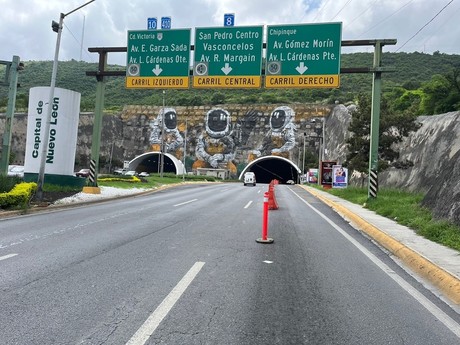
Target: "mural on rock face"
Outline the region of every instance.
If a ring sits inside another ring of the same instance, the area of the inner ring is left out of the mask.
[[[284,157],[290,159],[290,152],[295,146],[295,132],[296,128],[294,123],[295,113],[290,107],[282,106],[273,110],[270,116],[270,128],[261,145],[257,149],[253,151],[249,160],[263,156],[271,155]]]
[[[198,136],[195,150],[196,160],[191,169],[204,168],[219,168],[228,169],[232,175],[237,174],[237,169],[233,161],[235,154],[236,147],[233,134],[230,112],[220,108],[209,110],[206,115],[205,122],[205,130]]]
[[[263,111],[256,109],[251,109],[242,116],[232,118],[228,110],[221,108],[212,108],[204,114],[204,124],[198,128],[192,124],[196,134],[188,137],[186,158],[192,159],[193,163],[186,169],[195,171],[199,168],[222,169],[229,169],[231,177],[236,177],[239,172],[237,166],[247,164],[257,158],[269,155],[280,156],[292,160],[292,152],[296,145],[296,136],[295,113],[293,109],[287,106],[279,106],[272,110],[270,115],[265,115]],[[178,127],[177,121],[178,116],[174,108],[164,108],[165,126],[165,151],[174,155],[177,159],[182,160],[184,152],[185,122]],[[161,110],[156,119],[150,122],[150,151],[160,151],[163,110]],[[189,134],[190,128],[187,128]]]
[[[166,108],[161,110],[156,119],[150,122],[151,131],[149,140],[151,147],[151,151],[159,152],[161,147],[162,138],[161,134],[163,126],[163,117],[164,119],[164,123],[165,135],[163,139],[164,141],[165,152],[170,153],[180,160],[183,155],[184,139],[177,127],[177,114],[175,109],[171,108]],[[162,115],[164,110],[164,116]]]

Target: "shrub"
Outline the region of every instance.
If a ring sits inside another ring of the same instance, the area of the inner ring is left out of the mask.
[[[15,186],[10,192],[6,192],[0,193],[0,208],[7,208],[17,206],[22,206],[26,205],[37,188],[37,185],[34,181],[29,183],[20,183]]]
[[[7,192],[11,191],[14,187],[16,185],[22,182],[22,180],[20,177],[16,176],[8,176],[1,174],[0,175],[0,193],[3,192]]]

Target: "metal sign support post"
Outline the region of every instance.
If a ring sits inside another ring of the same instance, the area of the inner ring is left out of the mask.
[[[381,91],[381,84],[382,82],[381,77],[382,73],[380,70],[381,64],[382,42],[376,40],[374,55],[374,70],[373,74],[372,95],[371,124],[370,138],[369,171],[368,198],[377,198],[377,186],[378,158],[379,135],[380,113]]]
[[[95,161],[94,172],[94,181],[89,180],[92,187],[97,187],[97,175],[99,168],[99,158],[103,116],[104,102],[105,83],[104,76],[97,76],[96,96],[95,113],[94,118],[92,138],[91,155],[91,161]],[[107,64],[107,51],[99,55],[99,66],[103,71]]]
[[[1,159],[0,172],[6,176],[8,172],[9,159],[10,153],[12,134],[12,123],[14,116],[17,86],[18,75],[18,71],[20,63],[20,59],[19,56],[13,56],[12,62],[7,63],[7,73],[5,77],[5,82],[9,77],[9,84],[8,103],[7,107],[6,116],[5,128],[3,136],[3,142]]]

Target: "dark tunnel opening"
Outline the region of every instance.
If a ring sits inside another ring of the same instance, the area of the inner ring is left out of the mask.
[[[137,166],[135,170],[139,173],[141,172],[154,173],[158,173],[160,170],[161,158],[160,154],[152,154],[143,159]],[[177,171],[173,161],[169,157],[165,155],[164,158],[164,167],[163,172],[168,173],[177,173]]]
[[[251,165],[250,166],[247,171],[251,171],[255,173],[257,182],[260,183],[269,183],[274,179],[278,180],[280,184],[297,183],[298,179],[298,172],[294,166],[290,163],[286,161],[279,159],[273,158],[275,159],[266,159],[258,161]]]

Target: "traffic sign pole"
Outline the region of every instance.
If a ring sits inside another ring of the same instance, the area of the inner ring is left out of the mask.
[[[376,189],[378,178],[378,157],[379,135],[380,114],[381,92],[381,72],[377,71],[381,64],[382,46],[380,42],[377,42],[375,46],[374,57],[374,68],[377,72],[374,72],[372,88],[372,99],[371,120],[370,143],[369,166],[368,198],[377,198],[377,187]]]

